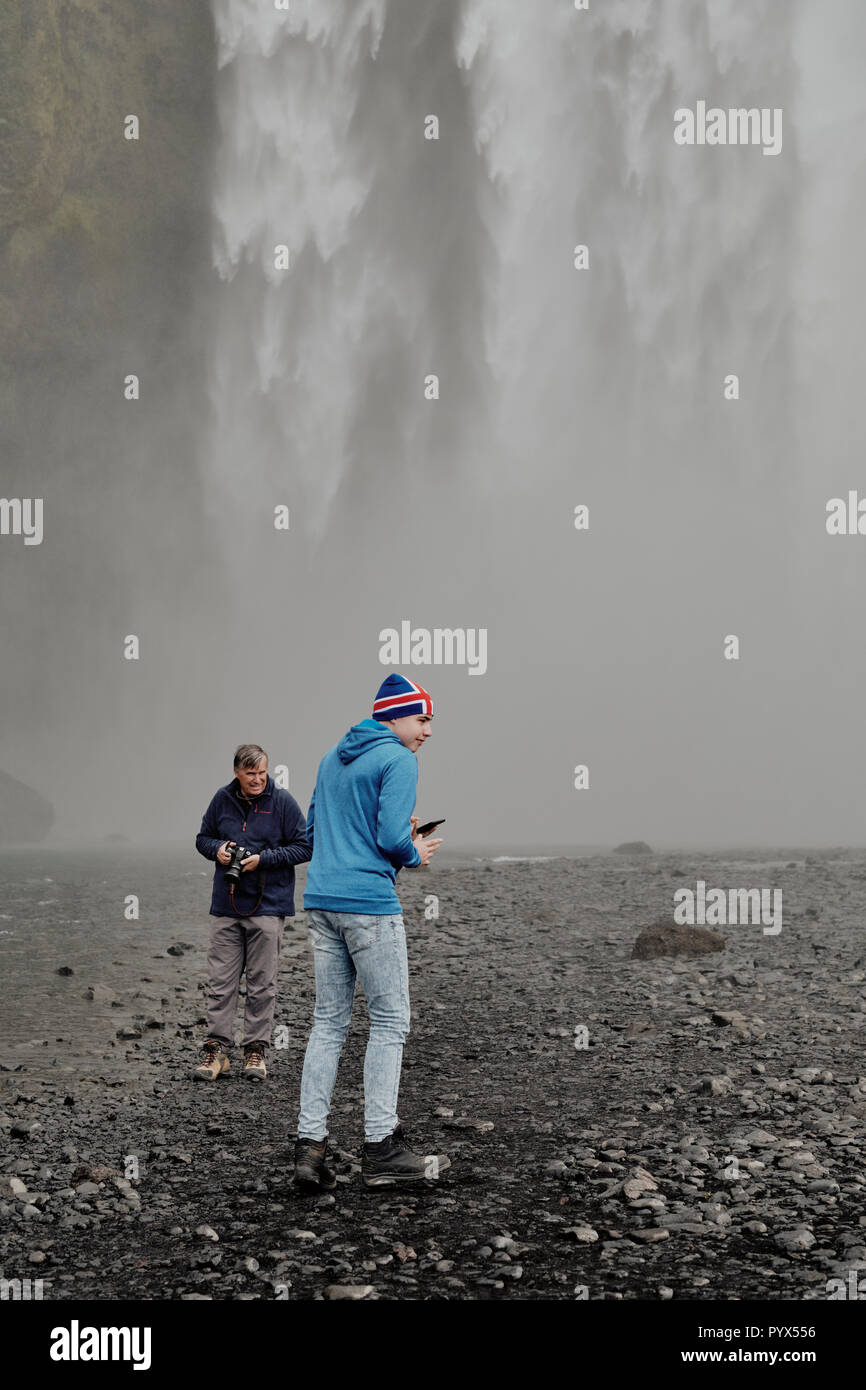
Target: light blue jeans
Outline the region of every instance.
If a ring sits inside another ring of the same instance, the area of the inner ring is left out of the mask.
[[[353,1006],[356,980],[360,981],[367,1004],[371,1027],[364,1062],[365,1141],[375,1143],[390,1135],[399,1122],[396,1111],[404,1042],[410,1025],[406,939],[402,915],[363,915],[313,909],[308,912],[315,961],[316,995],[314,1022],[306,1051],[302,1077],[298,1136],[318,1141],[325,1139],[341,1049],[349,1029]]]

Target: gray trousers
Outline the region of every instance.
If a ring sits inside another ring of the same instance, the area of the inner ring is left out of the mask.
[[[276,982],[280,947],[285,916],[260,915],[241,918],[222,916],[212,916],[208,961],[208,1036],[229,1048],[233,1043],[235,1015],[242,972],[246,971],[246,1001],[244,1019],[243,1046],[258,1043],[266,1046],[270,1043],[276,999]]]

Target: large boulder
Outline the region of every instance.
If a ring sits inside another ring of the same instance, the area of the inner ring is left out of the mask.
[[[626,842],[614,848],[613,853],[623,855],[652,855],[653,852],[650,846],[644,841],[636,841],[634,842]]]
[[[18,845],[41,842],[46,836],[54,823],[54,810],[50,802],[37,791],[0,770],[0,845]]]
[[[681,957],[693,957],[724,950],[726,943],[722,936],[704,927],[672,924],[665,919],[660,919],[640,933],[633,946],[632,957],[638,959],[647,959],[666,956]]]

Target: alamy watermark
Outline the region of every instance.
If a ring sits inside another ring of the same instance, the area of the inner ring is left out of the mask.
[[[41,545],[43,538],[43,498],[7,498],[0,498],[0,536],[14,535],[23,536],[25,545]]]
[[[22,1279],[17,1278],[9,1279],[0,1277],[0,1300],[20,1301],[43,1300],[44,1281],[40,1278],[32,1279],[28,1278]]]
[[[469,675],[485,674],[487,667],[487,629],[413,628],[409,620],[401,620],[400,629],[388,628],[380,630],[378,638],[380,643],[379,660],[381,664],[402,666],[417,665],[467,665]]]
[[[783,139],[783,108],[729,108],[708,107],[705,100],[698,100],[695,108],[678,108],[674,114],[674,141],[680,145],[761,145],[763,156],[776,156],[781,152]]]
[[[828,500],[826,504],[826,518],[825,525],[827,533],[831,535],[866,535],[866,498],[860,499],[857,490],[849,489],[847,499],[835,497]]]
[[[679,888],[674,893],[674,922],[679,925],[698,925],[717,926],[740,924],[763,924],[763,935],[778,935],[782,927],[782,893],[781,889],[756,888],[708,889],[704,880],[697,880],[695,892],[689,888]]]
[[[134,1371],[149,1369],[151,1364],[151,1327],[81,1326],[77,1319],[72,1319],[69,1327],[59,1326],[52,1329],[49,1356],[53,1361],[132,1361]]]

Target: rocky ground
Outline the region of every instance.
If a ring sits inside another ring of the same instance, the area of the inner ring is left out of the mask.
[[[866,861],[840,852],[770,865],[707,856],[474,864],[400,876],[410,954],[413,1024],[405,1055],[399,1113],[417,1147],[450,1155],[452,1169],[422,1190],[365,1191],[359,1178],[365,1009],[360,998],[342,1063],[332,1123],[339,1181],[334,1193],[310,1199],[292,1190],[291,1164],[301,1065],[313,1000],[311,964],[302,917],[286,931],[280,977],[282,1040],[265,1084],[243,1083],[238,1069],[212,1086],[188,1081],[203,1023],[204,932],[166,920],[104,971],[57,952],[58,986],[93,1011],[90,1038],[103,1058],[79,1067],[74,1043],[27,1039],[3,1052],[0,1273],[6,1278],[41,1278],[49,1299],[426,1299],[823,1300],[859,1279],[866,1298],[866,1223],[864,1162],[866,977],[862,922]],[[720,928],[727,949],[701,958],[632,958],[637,932],[671,907],[673,887],[700,877],[719,885],[767,885],[784,889],[784,928],[776,937],[751,924]],[[427,921],[428,894],[437,894],[439,917]]]

